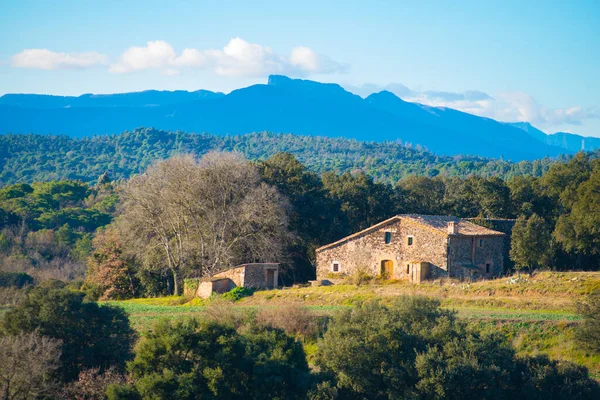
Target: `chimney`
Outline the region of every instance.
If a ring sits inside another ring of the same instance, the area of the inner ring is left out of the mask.
[[[449,223],[448,221],[448,234],[457,234],[458,232],[458,223],[454,221],[450,221]]]

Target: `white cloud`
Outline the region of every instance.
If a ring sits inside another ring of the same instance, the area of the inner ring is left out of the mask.
[[[229,76],[236,76],[257,77],[272,74],[304,75],[312,73],[331,73],[344,71],[347,67],[334,61],[329,57],[318,54],[313,50],[307,47],[295,47],[288,58],[274,52],[271,48],[248,42],[240,38],[232,38],[223,49],[211,49],[201,50],[193,48],[186,48],[178,55],[170,44],[164,41],[152,41],[141,47],[131,47],[122,54],[120,61],[110,66],[110,71],[114,73],[121,73],[137,71],[147,69],[157,69],[165,73],[173,74],[183,68],[213,69],[218,75]]]
[[[27,68],[47,70],[64,69],[79,69],[93,67],[100,65],[106,64],[107,60],[105,55],[95,52],[70,53],[58,52],[54,52],[47,49],[27,49],[11,57],[11,66],[19,68]]]
[[[291,64],[301,70],[316,73],[325,73],[344,72],[349,67],[336,62],[329,57],[324,55],[318,54],[311,48],[301,46],[293,48],[291,53],[290,60]]]
[[[118,63],[111,65],[109,70],[110,72],[119,73],[129,72],[151,68],[164,69],[169,67],[176,56],[175,50],[168,42],[160,41],[150,41],[143,47],[131,47],[122,54]]]
[[[388,90],[406,101],[418,103],[436,107],[446,107],[456,109],[465,112],[506,122],[529,122],[541,128],[551,128],[556,129],[563,125],[581,125],[585,120],[593,118],[600,118],[600,109],[584,108],[577,106],[566,108],[552,108],[541,105],[529,94],[522,92],[504,92],[493,96],[481,91],[451,92],[426,90],[422,91],[414,91],[401,84],[393,83],[385,86],[381,86],[373,84],[365,84],[361,86],[345,85],[348,90],[364,97],[382,90]]]

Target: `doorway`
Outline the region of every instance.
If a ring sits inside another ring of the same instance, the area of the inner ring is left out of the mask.
[[[271,269],[267,270],[267,280],[266,285],[267,283],[267,288],[272,289],[275,287],[275,270]]]
[[[381,263],[381,276],[386,279],[392,278],[393,274],[393,261],[391,260],[382,260]]]

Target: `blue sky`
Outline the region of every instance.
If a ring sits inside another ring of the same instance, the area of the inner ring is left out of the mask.
[[[228,91],[255,83],[264,83],[269,73],[279,73],[321,81],[336,82],[361,95],[387,87],[407,100],[455,108],[505,121],[528,121],[548,132],[562,130],[600,137],[600,1],[505,0],[501,1],[307,1],[297,2],[271,1],[112,1],[53,1],[5,0],[0,3],[0,87],[0,93],[43,93],[67,95],[122,92],[150,89],[204,89]]]

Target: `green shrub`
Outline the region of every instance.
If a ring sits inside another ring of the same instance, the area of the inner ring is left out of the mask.
[[[34,282],[34,278],[27,274],[22,272],[0,272],[0,287],[16,287],[21,288],[27,285],[33,285]]]
[[[369,301],[340,313],[329,323],[327,331],[319,342],[315,359],[320,371],[329,383],[322,383],[310,394],[313,399],[335,398],[404,399],[410,398],[435,399],[594,399],[600,398],[600,386],[589,376],[586,368],[561,361],[553,361],[543,357],[519,358],[501,334],[487,334],[468,327],[451,312],[440,308],[439,301],[415,296],[399,298],[388,306],[379,301]]]
[[[584,300],[577,303],[576,306],[578,313],[584,320],[577,326],[575,333],[575,338],[582,348],[595,353],[600,354],[600,291],[595,291]]]
[[[128,366],[134,387],[122,386],[109,388],[112,392],[107,394],[109,399],[134,399],[136,391],[142,399],[253,399],[304,399],[308,385],[309,370],[301,344],[281,330],[267,327],[251,326],[239,333],[232,327],[214,322],[191,319],[180,321],[160,320],[152,331],[139,342],[135,358]]]
[[[132,346],[137,336],[130,326],[127,315],[123,309],[106,305],[100,306],[96,303],[84,301],[84,294],[66,289],[53,289],[38,287],[30,291],[25,299],[16,307],[5,313],[0,323],[0,334],[17,335],[21,333],[38,331],[41,335],[62,341],[62,353],[60,359],[60,372],[63,379],[67,382],[75,380],[81,371],[92,368],[99,368],[103,370],[112,366],[119,371],[123,369],[126,361],[130,358]]]
[[[200,284],[200,279],[198,278],[186,278],[188,279],[184,279],[184,296],[187,297],[194,297],[197,291]]]
[[[251,289],[243,287],[235,287],[235,288],[231,290],[228,292],[222,294],[221,297],[222,299],[230,301],[237,301],[245,297],[251,296],[252,295],[254,291]]]

